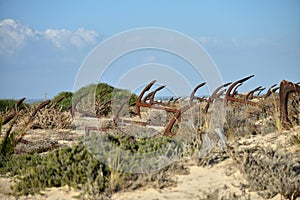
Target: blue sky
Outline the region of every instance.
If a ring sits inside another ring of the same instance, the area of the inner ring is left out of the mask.
[[[275,1],[160,1],[156,0],[152,1],[74,1],[68,0],[62,1],[12,0],[8,1],[0,0],[0,98],[18,98],[22,97],[35,98],[43,98],[46,92],[48,97],[52,97],[61,91],[72,91],[76,75],[82,63],[91,50],[111,36],[130,29],[146,27],[158,27],[172,29],[187,35],[203,46],[216,64],[224,81],[233,81],[248,75],[255,74],[255,78],[246,83],[241,90],[249,90],[261,85],[267,87],[284,79],[299,82],[300,66],[300,2],[295,0]],[[118,79],[115,75],[121,65],[126,65],[128,70],[133,66],[153,61],[183,69],[184,72],[188,65],[181,60],[165,52],[147,50],[122,57],[115,64],[115,71],[109,72],[103,80],[114,85]],[[194,77],[192,72],[188,73],[192,87],[203,81]]]

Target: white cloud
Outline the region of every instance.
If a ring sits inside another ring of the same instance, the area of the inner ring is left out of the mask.
[[[93,30],[88,30],[80,28],[75,31],[71,31],[66,29],[49,29],[42,31],[34,30],[18,21],[11,19],[5,19],[0,22],[0,54],[14,54],[18,50],[28,45],[30,38],[39,42],[46,42],[50,41],[56,48],[66,50],[76,48],[82,48],[88,45],[94,44],[100,40],[100,34]]]
[[[97,40],[99,38],[99,34],[95,31],[86,30],[82,28],[80,28],[73,32],[69,30],[63,29],[59,30],[55,29],[48,29],[43,33],[41,33],[46,39],[51,41],[57,48],[64,49],[68,48],[73,47],[81,48],[89,44],[94,44]]]
[[[33,30],[17,21],[16,21],[12,19],[6,19],[1,21],[0,22],[0,52],[3,53],[12,54],[18,49],[23,47],[26,43],[28,39],[34,37],[35,34]]]

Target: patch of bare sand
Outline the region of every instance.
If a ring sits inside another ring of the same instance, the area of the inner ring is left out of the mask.
[[[67,186],[56,188],[57,187],[48,188],[41,192],[41,194],[37,194],[25,196],[15,197],[11,195],[10,196],[11,190],[10,188],[14,183],[12,178],[6,178],[0,177],[0,199],[3,200],[16,200],[14,199],[23,200],[77,200],[79,199],[75,197],[80,194],[80,191]]]
[[[77,197],[80,193],[80,191],[79,191],[67,186],[62,187],[57,188],[55,187],[45,189],[47,190],[42,191],[42,194],[36,194],[32,196],[22,197],[18,199],[22,200],[24,199],[29,200],[77,200],[76,195]]]
[[[219,197],[223,196],[227,196],[234,193],[240,195],[243,193],[250,196],[250,199],[263,199],[254,192],[250,192],[242,186],[247,182],[243,178],[240,172],[235,168],[234,163],[232,159],[227,159],[227,160],[216,165],[212,167],[207,168],[196,166],[190,166],[190,175],[177,175],[177,186],[172,188],[166,188],[158,190],[151,188],[141,188],[131,192],[123,192],[117,193],[112,196],[112,199],[117,200],[156,200],[185,199],[193,200],[195,199],[199,200],[205,193],[210,192],[215,192],[217,189],[219,193]],[[278,195],[271,200],[279,200],[280,196]]]
[[[207,191],[209,193],[218,191],[219,197],[223,196],[227,196],[234,193],[240,195],[244,192],[245,194],[250,195],[250,199],[255,199],[259,200],[264,198],[259,197],[256,192],[250,192],[242,186],[247,183],[243,178],[240,172],[236,168],[235,163],[232,159],[228,159],[211,167],[189,166],[190,171],[189,175],[176,175],[177,182],[177,186],[168,188],[156,189],[149,187],[140,188],[134,191],[116,193],[112,195],[112,199],[117,200],[163,200],[180,199],[199,200]],[[75,200],[80,193],[80,191],[66,186],[58,188],[48,188],[39,194],[18,197],[19,200]],[[13,183],[13,179],[0,177],[0,199],[14,200],[15,197],[8,195],[11,191],[10,187]],[[279,194],[271,200],[277,200],[281,199]]]

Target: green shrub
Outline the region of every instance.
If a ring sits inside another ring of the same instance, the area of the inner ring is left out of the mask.
[[[2,131],[3,119],[0,115],[0,137],[1,135],[0,144],[0,168],[3,167],[5,162],[10,159],[11,155],[14,153],[14,149],[18,141],[18,136],[20,136],[23,132],[23,130],[16,130],[12,131],[14,124],[15,126],[16,119],[17,117],[14,118],[12,124],[9,125],[11,126],[7,129],[2,138]]]
[[[10,176],[13,177],[17,175],[23,171],[31,167],[38,165],[41,161],[41,159],[42,157],[36,153],[34,154],[13,154],[10,158],[10,159],[5,162],[2,163],[2,166],[0,166],[0,173],[1,175],[5,175],[9,173]]]
[[[244,152],[242,165],[241,170],[244,174],[249,182],[250,190],[259,192],[257,193],[264,198],[272,198],[279,193],[286,199],[295,199],[300,197],[300,175],[299,158],[296,156],[291,154],[284,151],[276,150],[269,148],[252,150],[252,153]]]
[[[128,101],[129,97],[133,95],[128,104],[132,106],[133,105],[134,105],[137,97],[128,90],[115,88],[105,83],[100,83],[96,84],[91,84],[87,86],[81,88],[73,94],[73,103],[77,102],[78,99],[80,99],[79,103],[76,106],[77,109],[82,110],[93,112],[96,108],[96,114],[107,116],[111,111],[111,103],[105,104],[106,103],[112,100],[113,104],[113,105],[120,106],[124,101]]]
[[[12,186],[14,196],[33,194],[38,193],[48,187],[60,187],[66,185],[80,189],[82,192],[78,198],[82,199],[89,197],[93,199],[99,199],[106,198],[112,192],[124,189],[134,189],[150,183],[157,184],[158,188],[174,183],[166,179],[170,171],[180,169],[174,165],[165,167],[154,173],[144,174],[127,173],[114,167],[110,169],[90,153],[82,143],[80,143],[72,147],[64,147],[51,151],[46,154],[42,155],[36,153],[32,154],[24,154],[20,155],[12,154],[11,158],[5,161],[0,168],[0,174],[17,178],[16,184]],[[108,139],[114,144],[127,151],[138,154],[146,154],[155,151],[159,154],[166,155],[166,147],[170,142],[170,138],[164,137],[156,138],[134,138],[130,136],[110,136]],[[148,165],[153,165],[153,162],[149,162]],[[136,160],[127,160],[131,162]]]
[[[18,101],[14,99],[0,99],[0,112],[4,112],[13,110],[14,106],[15,108],[15,103]],[[24,103],[23,103],[17,108],[22,109],[26,108],[25,107]]]
[[[161,160],[166,160],[165,164],[169,162],[170,163],[173,161],[178,159],[182,155],[183,151],[183,147],[182,142],[175,139],[164,136],[154,137],[136,137],[128,135],[109,135],[111,134],[103,135],[99,134],[98,132],[90,131],[89,137],[85,137],[84,140],[85,145],[87,146],[90,152],[93,152],[102,163],[107,163],[110,168],[127,172],[149,172],[161,168]]]
[[[104,91],[106,94],[101,98],[101,102],[105,102],[111,100],[117,101],[119,100],[123,101],[128,99],[132,94],[129,90],[115,88],[105,83],[98,83],[96,86],[96,95],[97,97],[101,95]],[[136,95],[133,95],[133,96],[129,103],[131,106],[136,100]]]
[[[59,106],[63,109],[61,110],[64,111],[68,109],[72,106],[72,102],[73,94],[72,92],[68,92],[64,91],[62,92],[61,92],[53,98],[52,102],[53,102],[62,97],[63,97],[65,98],[61,100],[61,101],[57,103],[57,106]]]
[[[19,181],[14,185],[13,189],[16,195],[26,195],[36,193],[48,187],[58,187],[68,185],[74,188],[84,189],[85,184],[97,181],[98,188],[96,189],[100,192],[104,192],[107,182],[108,177],[110,173],[109,169],[102,164],[97,160],[85,149],[83,145],[77,145],[71,148],[66,147],[49,152],[46,156],[42,156],[35,154],[14,155],[12,159],[9,160],[4,168],[0,168],[0,172],[8,172],[12,175],[18,174]]]

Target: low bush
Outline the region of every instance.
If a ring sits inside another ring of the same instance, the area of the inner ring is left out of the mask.
[[[53,98],[52,102],[54,102],[59,99],[59,98],[64,97],[61,101],[57,103],[57,106],[61,107],[61,110],[64,111],[70,108],[71,108],[72,104],[73,93],[71,92],[67,92],[63,91],[65,92],[61,92]]]
[[[49,152],[48,154],[43,156],[35,154],[31,154],[15,155],[7,162],[3,168],[0,168],[1,174],[9,172],[11,176],[17,175],[18,181],[12,188],[16,195],[26,195],[40,192],[42,190],[47,187],[58,187],[68,185],[74,188],[85,189],[87,182],[93,183],[97,182],[98,188],[95,188],[100,192],[104,192],[105,190],[108,179],[110,173],[109,169],[102,164],[97,160],[81,145],[77,145],[71,148],[66,147]]]
[[[119,108],[123,102],[129,101],[128,105],[134,105],[137,97],[128,90],[121,89],[115,88],[105,83],[99,83],[97,84],[91,84],[87,86],[81,88],[73,94],[73,103],[77,102],[76,103],[76,107],[78,110],[87,111],[99,115],[106,116],[110,114],[112,110],[111,108],[114,107]],[[77,100],[79,100],[78,105]],[[129,100],[130,97],[132,98]]]
[[[12,99],[0,99],[0,112],[7,112],[12,111],[15,106],[15,105],[17,101],[18,100]],[[25,104],[24,103],[22,104],[17,108],[22,109],[26,108],[25,107]]]
[[[278,149],[273,149],[269,147],[252,147],[234,153],[232,157],[236,160],[241,171],[244,175],[248,182],[250,191],[254,191],[258,193],[261,197],[269,199],[273,197],[278,194],[282,195],[286,199],[290,199],[294,200],[300,197],[300,164],[298,156],[290,153],[282,147],[278,147]]]
[[[53,150],[43,155],[37,153],[17,155],[15,154],[0,167],[0,174],[17,178],[16,184],[12,186],[14,196],[33,194],[38,193],[48,187],[58,187],[67,185],[81,190],[80,199],[105,199],[109,197],[112,192],[123,190],[133,190],[151,183],[153,187],[161,188],[176,184],[171,178],[172,171],[187,173],[187,169],[177,163],[163,167],[155,172],[142,174],[131,173],[115,168],[110,168],[94,157],[81,142],[73,147],[63,147],[59,149]],[[151,147],[155,147],[160,148],[165,145],[166,141],[165,139],[157,141],[154,140],[145,145],[146,140],[140,143],[135,144],[132,142],[126,143],[133,138],[127,137],[117,138],[112,142],[122,148],[131,151],[137,151],[146,152],[151,151]],[[142,144],[146,148],[141,148]]]

